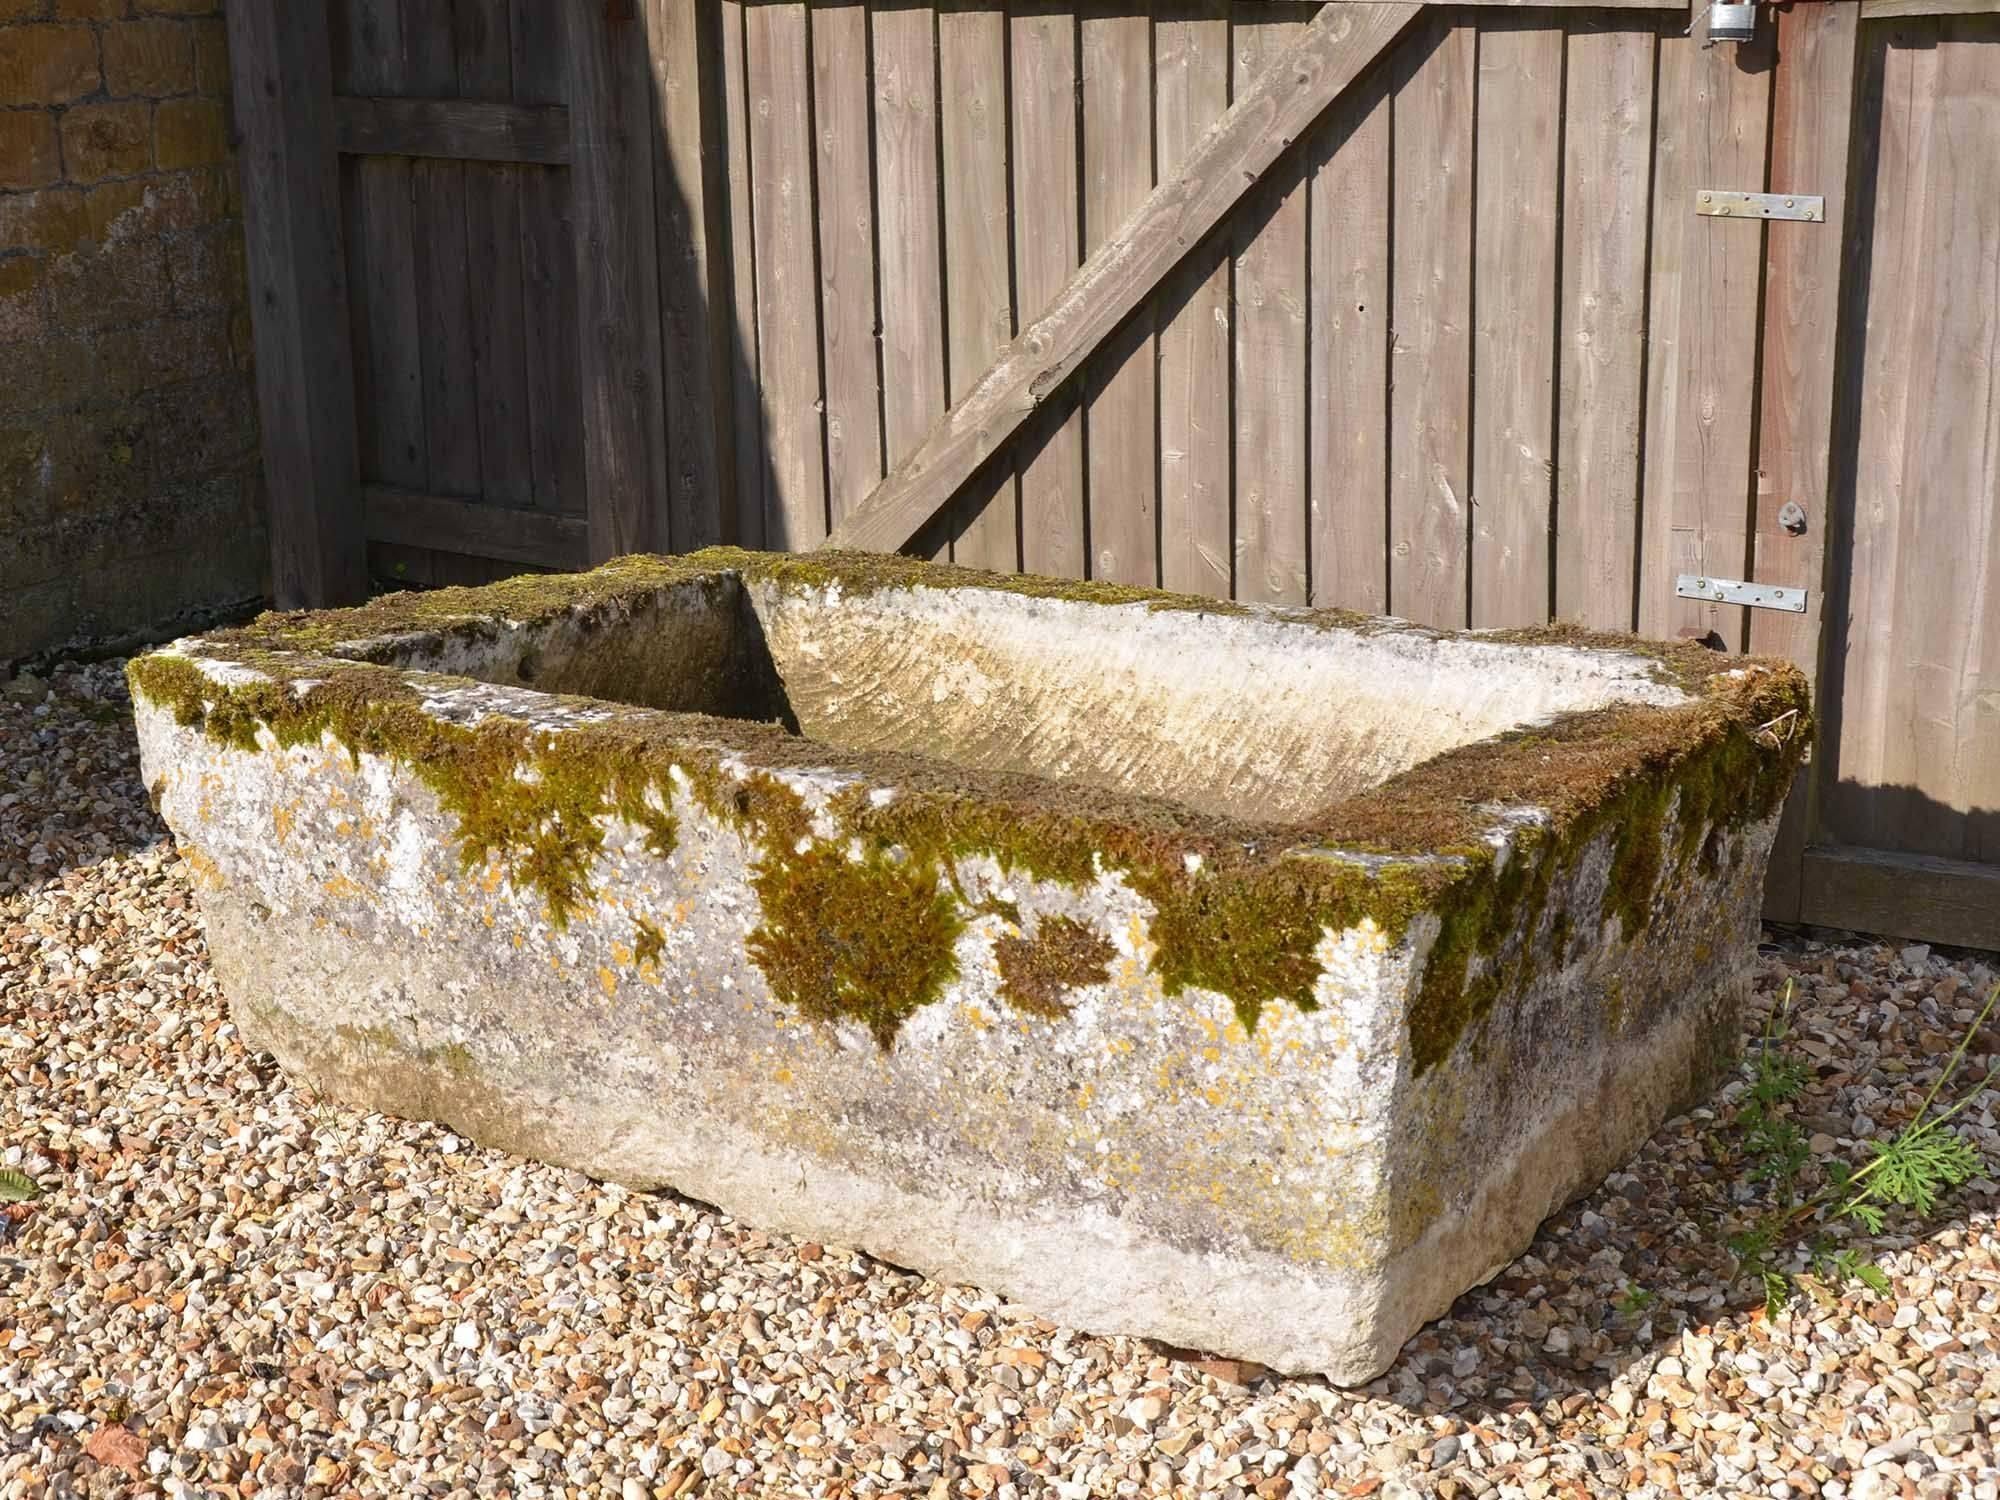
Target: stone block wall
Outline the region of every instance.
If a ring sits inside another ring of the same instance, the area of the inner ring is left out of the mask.
[[[238,181],[230,143],[227,54],[220,0],[0,0],[0,663],[69,644],[143,637],[242,605],[265,592],[266,549]]]

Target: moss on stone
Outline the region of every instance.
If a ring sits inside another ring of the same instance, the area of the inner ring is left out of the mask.
[[[644,917],[635,918],[634,961],[639,964],[657,963],[665,950],[664,933],[656,923]]]
[[[801,853],[770,849],[751,874],[763,917],[745,943],[779,1000],[812,1019],[829,1022],[850,1018],[864,1022],[880,1047],[889,1049],[903,1021],[940,996],[959,972],[953,947],[965,923],[959,907],[933,865],[870,849],[852,857],[842,848],[816,844]]]
[[[1066,915],[1041,916],[1032,935],[1009,935],[995,941],[995,956],[1001,977],[1000,992],[1011,1006],[1028,1014],[1054,1019],[1069,1015],[1069,995],[1076,989],[1105,982],[1115,950],[1110,942],[1092,926]]]
[[[1655,657],[1701,695],[1682,708],[1612,707],[1458,748],[1293,825],[1259,824],[1199,813],[1167,801],[1012,774],[973,771],[909,755],[842,751],[763,725],[587,704],[594,717],[553,730],[496,714],[468,727],[425,710],[416,676],[369,664],[288,654],[360,639],[593,607],[621,609],[637,591],[729,571],[790,585],[995,587],[1022,594],[1181,606],[1149,591],[977,574],[904,559],[828,555],[788,558],[715,549],[683,559],[632,558],[580,578],[548,574],[481,589],[394,597],[356,611],[266,618],[242,632],[206,638],[202,649],[265,675],[224,686],[183,656],[155,655],[131,663],[133,690],[228,747],[254,752],[265,730],[283,747],[334,738],[354,755],[385,755],[409,766],[456,819],[461,862],[470,870],[497,859],[518,888],[538,891],[559,927],[596,894],[591,880],[612,817],[638,828],[654,855],[671,854],[679,834],[670,794],[677,773],[697,803],[758,847],[751,874],[765,913],[750,950],[782,1001],[815,1019],[860,1018],[885,1047],[908,1016],[938,996],[956,971],[951,947],[975,903],[958,891],[958,865],[970,857],[1078,888],[1115,871],[1152,904],[1153,969],[1169,996],[1194,988],[1227,996],[1248,1028],[1274,1000],[1312,1009],[1322,937],[1372,922],[1387,943],[1401,942],[1420,913],[1438,920],[1408,1019],[1415,1068],[1432,1067],[1550,952],[1560,963],[1572,939],[1567,912],[1543,921],[1551,882],[1599,837],[1612,841],[1605,909],[1632,936],[1646,925],[1664,873],[1716,850],[1710,832],[1769,817],[1789,786],[1806,737],[1768,727],[1804,723],[1804,679],[1783,665],[1744,666],[1696,648],[1657,647]],[[854,778],[821,812],[835,836],[817,837],[814,812],[778,772],[803,763]],[[1545,823],[1515,827],[1513,854],[1502,863],[1489,840],[1498,808],[1541,808]],[[1602,639],[1562,630],[1511,633],[1525,644],[1600,645]]]

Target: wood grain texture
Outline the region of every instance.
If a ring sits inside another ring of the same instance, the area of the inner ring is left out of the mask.
[[[1555,615],[1596,628],[1630,630],[1636,622],[1635,564],[1638,545],[1645,357],[1648,239],[1656,32],[1585,24],[1569,33],[1565,109],[1571,127],[1565,132],[1557,486],[1555,508]]]
[[[1480,628],[1544,624],[1551,615],[1549,544],[1555,457],[1554,405],[1559,271],[1557,216],[1530,206],[1557,203],[1565,35],[1549,22],[1500,17],[1479,27],[1473,370],[1476,410],[1472,433],[1471,625]],[[1587,117],[1576,121],[1579,131],[1596,132],[1600,122]]]
[[[580,569],[588,565],[588,527],[583,518],[546,511],[470,501],[462,497],[434,495],[369,485],[363,492],[367,533],[372,541],[564,569]]]
[[[1806,614],[1751,611],[1749,649],[1756,654],[1785,656],[1817,680],[1821,651],[1835,396],[1835,371],[1848,169],[1857,61],[1858,14],[1853,6],[1798,8],[1777,17],[1780,67],[1773,84],[1771,179],[1774,191],[1824,192],[1826,224],[1774,223],[1768,230],[1758,453],[1754,575],[1759,581],[1806,588]],[[1765,916],[1776,921],[1798,921],[1801,913],[1802,856],[1810,834],[1811,777],[1826,757],[1803,769],[1785,808],[1766,877]],[[1788,530],[1778,519],[1787,503],[1800,505],[1806,519],[1802,530]]]
[[[764,544],[774,550],[803,550],[817,545],[827,533],[818,315],[818,286],[806,6],[775,0],[745,10],[745,36],[755,248],[759,386],[770,480],[764,499]]]
[[[719,542],[726,536],[722,504],[734,487],[731,374],[736,357],[728,317],[731,270],[728,251],[726,166],[721,121],[720,7],[703,0],[646,0],[658,148],[654,161],[669,489],[669,527],[674,550],[685,551]]]
[[[2000,570],[2000,299],[2000,206],[1987,194],[1970,203],[1956,187],[2000,150],[2000,25],[1971,17],[1907,23],[1886,41],[1873,263],[1869,271],[1863,391],[1878,382],[1885,393],[1865,401],[1859,443],[1837,784],[1824,796],[1829,830],[1845,842],[1954,858],[2000,861],[2000,631],[1995,595]],[[1885,394],[1892,381],[1905,392],[1900,401]]]
[[[1259,602],[1303,605],[1308,597],[1306,437],[1307,365],[1307,202],[1303,152],[1282,160],[1239,206],[1234,268],[1235,479],[1233,509],[1236,598]],[[1302,32],[1303,23],[1276,9],[1270,17],[1234,27],[1233,46],[1237,89],[1246,89],[1258,75],[1276,65]]]
[[[1919,940],[1983,948],[2000,948],[2000,869],[1991,864],[1949,860],[1915,854],[1856,849],[1813,848],[1805,852],[1803,904],[1807,920],[1825,925]]]
[[[736,486],[724,506],[725,539],[753,548],[765,545],[765,495],[770,482],[765,452],[759,381],[756,273],[749,110],[744,52],[745,12],[749,7],[740,0],[721,0],[720,20],[724,107],[722,116],[732,270],[731,343],[735,352],[731,371],[730,400]]]
[[[584,466],[592,556],[599,559],[669,546],[661,364],[651,89],[642,15],[631,0],[570,10],[568,62],[573,144],[571,175],[578,291],[579,378],[584,425]]]
[[[1398,55],[1394,103],[1396,207],[1393,231],[1393,342],[1391,355],[1390,608],[1397,615],[1439,627],[1463,627],[1467,621],[1469,459],[1473,87],[1477,30],[1435,15],[1426,18],[1427,31]]]
[[[1157,441],[1151,309],[1142,306],[1098,351],[1085,378],[1086,485],[1090,546],[1089,577],[1148,587],[1158,582],[1156,465]],[[1083,228],[1086,251],[1094,256],[1116,237],[1151,192],[1153,110],[1149,18],[1120,4],[1091,3],[1081,8]]]
[[[1809,589],[1807,614],[1752,611],[1749,646],[1754,653],[1785,656],[1810,674],[1817,674],[1827,529],[1842,248],[1859,22],[1854,7],[1822,6],[1783,12],[1778,19],[1782,64],[1774,83],[1771,158],[1772,190],[1821,193],[1827,198],[1825,224],[1773,223],[1768,228],[1755,568],[1758,581]],[[1787,502],[1799,504],[1807,516],[1803,532],[1788,531],[1777,518]]]
[[[480,162],[464,165],[466,276],[475,293],[470,326],[480,458],[480,497],[484,502],[516,506],[532,505],[534,498],[528,436],[524,304],[525,296],[520,215],[520,166]],[[508,0],[460,0],[453,13],[458,89],[468,102],[511,105],[513,86]]]
[[[412,210],[412,161],[400,158],[363,158],[349,163],[345,185],[351,262],[352,325],[356,363],[357,436],[361,478],[419,492],[428,487],[428,441],[425,426],[423,359]],[[348,86],[360,92],[386,92],[407,88],[402,0],[350,0],[345,9]],[[433,582],[433,556],[428,550],[370,543],[368,553],[370,575],[413,584]]]
[[[941,271],[941,224],[933,12],[924,5],[878,11],[874,14],[876,205],[882,298],[880,312],[885,454],[891,469],[914,453],[947,406]],[[916,526],[887,545],[890,551],[905,543],[916,530]]]
[[[1158,379],[1160,584],[1167,589],[1226,598],[1231,594],[1233,542],[1230,525],[1230,363],[1232,347],[1229,264],[1217,248],[1200,250],[1167,278],[1158,302],[1156,345]],[[1228,108],[1231,81],[1230,14],[1227,0],[1178,0],[1155,9],[1155,146],[1160,176],[1172,178],[1201,136]]]
[[[1013,433],[1231,209],[1254,181],[1399,34],[1420,10],[1414,3],[1323,8],[1285,59],[1242,94],[1218,126],[1204,136],[1177,177],[1157,188],[1124,229],[1078,270],[1047,312],[1023,329],[968,395],[834,534],[839,544],[878,548],[899,546],[950,497],[964,477]]]
[[[1765,226],[1693,214],[1692,195],[1700,186],[1762,191],[1767,181],[1767,136],[1772,38],[1767,26],[1756,42],[1708,49],[1674,33],[1661,40],[1650,325],[1653,354],[1649,376],[1640,632],[1658,637],[1713,638],[1729,651],[1742,650],[1746,634],[1745,607],[1677,598],[1673,580],[1683,573],[1741,579],[1748,570],[1751,525],[1751,436],[1756,410],[1756,341],[1744,332],[1756,327]]]
[[[1391,259],[1391,69],[1381,68],[1335,105],[1311,136],[1311,183],[1308,462],[1311,494],[1311,603],[1379,614],[1387,609],[1388,541],[1389,278]]]
[[[518,163],[565,164],[569,158],[569,115],[565,106],[534,106],[470,99],[405,99],[344,97],[335,101],[336,142],[340,152],[352,154],[389,154]]]
[[[527,374],[525,414],[533,496],[537,505],[581,517],[586,505],[582,450],[582,410],[574,373],[577,367],[575,248],[570,229],[569,172],[553,167],[522,167],[518,173],[521,213],[524,356]],[[530,104],[562,103],[566,98],[566,36],[560,13],[551,7],[518,4],[508,7],[512,84],[515,100]]]
[[[871,80],[867,8],[861,4],[815,5],[811,10],[816,148],[818,152],[821,338],[826,395],[826,433],[829,513],[835,523],[873,488],[883,473],[880,393],[876,343],[876,251],[869,111]]]
[[[1079,82],[1075,12],[1067,3],[1017,5],[1010,14],[1012,150],[1017,183],[1032,184],[1033,213],[1024,217],[1017,208],[1012,247],[1015,284],[1023,324],[1046,312],[1082,262],[1076,117]],[[1085,576],[1083,418],[1074,399],[1059,399],[1028,425],[1015,449],[1023,563],[1028,572],[1079,579]]]
[[[1864,21],[1935,16],[1991,14],[2000,12],[2000,0],[1861,0],[1860,19]]]
[[[938,13],[948,374],[950,399],[961,399],[1015,332],[1010,265],[1007,40],[1006,14],[981,0],[954,0]],[[1019,569],[1016,492],[1012,471],[990,463],[961,489],[950,524],[953,560],[963,565],[1013,572]]]
[[[352,355],[331,101],[331,49],[323,10],[282,22],[266,7],[230,6],[228,16],[244,196],[244,226],[270,529],[273,589],[281,608],[354,603],[367,594],[366,549],[358,499]]]

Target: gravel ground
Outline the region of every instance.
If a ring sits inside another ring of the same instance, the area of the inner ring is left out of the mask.
[[[295,1087],[234,1037],[179,862],[145,801],[116,664],[59,672],[48,703],[0,703],[0,1154],[44,1191],[0,1217],[0,1498],[82,1495],[260,1496],[1115,1495],[1544,1497],[1589,1494],[1978,1497],[2000,1494],[2000,1187],[1976,1181],[1924,1232],[1868,1241],[1893,1294],[1820,1293],[1766,1319],[1715,1246],[1734,1180],[1717,1160],[1728,1097],[1665,1126],[1628,1170],[1548,1224],[1532,1250],[1413,1341],[1389,1375],[1361,1392],[1047,1323],[994,1297],[898,1271],[844,1249],[770,1237],[673,1195],[634,1193],[476,1148],[439,1128],[365,1115]],[[1906,1119],[1994,975],[1988,961],[1889,945],[1771,943],[1758,966],[1763,1003],[1795,977],[1799,1036],[1816,1069],[1801,1109],[1822,1150]],[[1966,1134],[2000,1164],[1999,1099],[1960,1116]],[[1976,1042],[1970,1072],[2000,1061],[1997,1025]]]

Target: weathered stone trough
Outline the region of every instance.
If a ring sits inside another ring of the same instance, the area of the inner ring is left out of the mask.
[[[859,556],[780,557],[722,550],[264,620],[138,660],[131,668],[147,779],[198,874],[214,960],[245,1036],[314,1084],[372,1108],[442,1120],[476,1139],[637,1185],[669,1184],[761,1226],[864,1247],[893,1262],[999,1289],[1053,1317],[1357,1381],[1381,1372],[1417,1326],[1523,1249],[1546,1214],[1593,1183],[1707,1084],[1729,1049],[1776,813],[1805,740],[1803,684],[1788,666],[1566,632],[1450,636],[1384,619],[1266,609]]]

